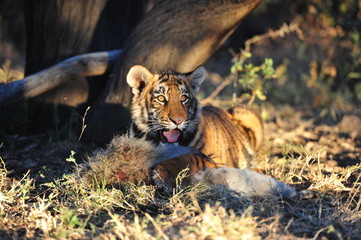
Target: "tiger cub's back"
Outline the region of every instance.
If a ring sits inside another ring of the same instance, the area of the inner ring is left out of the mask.
[[[263,140],[263,125],[259,115],[249,108],[240,104],[239,106],[231,108],[227,111],[213,106],[207,106],[202,108],[201,119],[199,128],[201,133],[199,135],[191,144],[202,151],[205,154],[209,156],[216,162],[218,167],[225,166],[239,168],[243,168],[250,167],[251,161],[256,153],[261,147]]]

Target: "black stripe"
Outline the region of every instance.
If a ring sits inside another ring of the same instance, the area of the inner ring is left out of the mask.
[[[145,99],[145,108],[141,108],[142,112],[141,110],[141,117],[144,118],[145,114],[144,115],[145,111],[147,111],[149,108],[149,101],[148,103],[147,99]],[[150,120],[149,119],[149,113],[148,115],[147,113],[148,119],[143,119],[146,121]],[[150,97],[153,98],[153,96]]]
[[[201,151],[204,147],[205,145],[205,144],[203,141],[202,144],[201,141],[203,140],[203,135],[204,137],[203,131],[199,136],[199,137],[196,141],[194,145],[194,147]],[[202,145],[198,146],[200,144],[200,142],[201,144]],[[198,131],[200,131],[199,129]]]
[[[168,81],[169,79],[169,74],[166,73],[162,75],[159,77],[159,83],[163,83]]]
[[[197,168],[198,170],[202,169],[203,170],[205,166],[204,167],[204,162],[203,158],[196,156],[195,155],[197,163]]]
[[[138,128],[135,124],[134,122],[132,125],[132,129],[136,138],[142,138],[144,135],[144,133],[138,129]]]
[[[177,83],[181,85],[183,84],[183,83],[182,79],[178,78],[176,78]]]

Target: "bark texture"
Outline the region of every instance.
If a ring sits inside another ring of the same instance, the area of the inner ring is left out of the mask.
[[[39,72],[28,76],[26,78],[3,85],[0,89],[0,105],[2,105],[37,96],[49,91],[69,81],[82,77],[87,77],[103,75],[107,72],[108,69],[113,67],[114,63],[121,53],[121,50],[114,50],[111,51],[91,53],[79,55],[65,60]]]
[[[26,21],[27,37],[26,66],[25,71],[26,75],[33,74],[67,58],[84,53],[118,49],[122,48],[128,36],[143,16],[144,10],[144,0],[121,1],[115,0],[58,0],[54,1],[42,0],[26,0],[25,17]],[[99,77],[90,77],[76,76],[70,81],[54,89],[28,101],[30,125],[31,130],[38,132],[63,126],[67,123],[72,112],[83,113],[85,107],[89,106],[98,98],[99,94],[106,84],[109,74]]]

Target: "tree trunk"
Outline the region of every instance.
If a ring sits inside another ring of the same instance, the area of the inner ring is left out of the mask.
[[[171,69],[182,72],[188,72],[206,61],[235,29],[242,18],[246,16],[261,0],[172,0],[162,1],[150,11],[127,39],[128,34],[144,12],[152,7],[157,0],[150,1],[146,5],[144,0],[130,1],[104,0],[59,0],[55,1],[41,0],[27,0],[26,5],[27,43],[26,74],[35,73],[66,58],[88,52],[110,50],[124,46],[122,53],[111,76],[85,78],[86,74],[74,74],[70,71],[71,80],[67,80],[61,77],[67,83],[32,99],[29,103],[30,121],[30,128],[43,131],[56,128],[58,121],[61,127],[75,119],[70,118],[71,110],[75,109],[81,112],[89,105],[93,105],[86,119],[87,127],[84,133],[84,139],[89,142],[105,143],[115,134],[125,131],[130,119],[127,107],[131,98],[131,92],[125,80],[126,75],[131,66],[140,64],[154,71],[165,69]],[[63,112],[56,111],[63,108],[67,111]]]
[[[132,65],[138,64],[142,65],[153,71],[165,69],[171,69],[182,72],[187,72],[192,70],[197,66],[204,63],[236,28],[240,22],[261,0],[170,0],[163,1],[148,13],[129,38],[113,75],[96,104],[91,108],[87,129],[84,136],[86,141],[106,142],[116,133],[124,131],[122,123],[124,122],[122,110],[118,112],[113,106],[128,106],[131,99],[131,92],[126,82],[126,75]]]
[[[127,37],[144,14],[144,0],[121,1],[115,0],[59,0],[55,1],[43,0],[26,0],[26,18],[27,37],[25,74],[27,75],[35,73],[69,57],[84,53],[118,49],[123,47]],[[30,123],[30,128],[35,131],[41,131],[63,125],[69,121],[70,114],[75,110],[82,113],[85,107],[92,104],[99,95],[109,77],[109,76],[87,78],[80,76],[55,89],[34,98],[28,102]]]

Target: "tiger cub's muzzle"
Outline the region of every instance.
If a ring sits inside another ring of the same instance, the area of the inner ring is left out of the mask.
[[[170,116],[168,121],[172,123],[168,127],[160,131],[160,138],[163,143],[176,143],[180,141],[182,137],[183,133],[183,130],[186,129],[187,121],[187,117],[179,116],[174,117]]]

